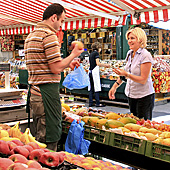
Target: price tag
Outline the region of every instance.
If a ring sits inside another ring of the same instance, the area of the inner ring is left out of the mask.
[[[85,39],[86,37],[86,33],[82,33],[81,36],[82,39]]]
[[[100,32],[99,36],[101,37],[105,37],[105,32]]]
[[[75,39],[78,39],[78,34],[73,34],[74,37],[75,35]]]
[[[90,36],[90,38],[96,38],[96,33],[91,33]]]
[[[112,36],[113,35],[112,32],[109,32],[109,36]]]

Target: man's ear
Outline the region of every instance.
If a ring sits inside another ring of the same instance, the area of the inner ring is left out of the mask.
[[[54,22],[57,17],[56,13],[55,15],[54,13],[51,17],[51,21]]]

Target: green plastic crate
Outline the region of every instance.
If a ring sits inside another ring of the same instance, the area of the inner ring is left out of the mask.
[[[154,143],[150,141],[147,141],[146,148],[145,156],[150,157],[152,158],[162,160],[160,161],[170,162],[170,146],[168,146],[160,144]]]
[[[68,134],[69,129],[71,125],[71,123],[66,121],[62,121],[62,132]]]
[[[145,153],[146,144],[146,140],[144,140],[128,136],[115,133],[111,132],[110,135],[109,145],[115,147],[129,151],[130,151],[140,154],[144,155]]]
[[[100,129],[96,129],[95,127],[88,126],[84,126],[85,129],[84,134],[84,138],[89,140],[104,144],[108,145],[109,144],[110,132],[105,131]]]
[[[109,142],[110,132],[105,131],[103,130],[97,129],[94,127],[86,126],[85,124],[84,128],[85,128],[84,134],[84,138],[92,141],[98,142],[103,144],[107,144],[107,146]],[[62,121],[62,132],[68,134],[69,129],[71,125],[71,123],[66,121]]]

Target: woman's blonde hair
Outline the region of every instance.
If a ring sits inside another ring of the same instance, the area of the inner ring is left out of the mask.
[[[137,38],[139,43],[140,43],[140,47],[143,48],[145,48],[147,44],[147,38],[146,34],[144,30],[138,27],[135,27],[135,28],[128,30],[126,34],[126,38],[128,41],[128,37],[130,33],[134,34]]]

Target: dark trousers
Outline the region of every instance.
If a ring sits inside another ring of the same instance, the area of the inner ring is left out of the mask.
[[[93,104],[93,94],[95,94],[96,105],[99,105],[100,104],[99,97],[99,92],[95,92],[94,89],[94,84],[93,80],[92,73],[89,73],[90,83],[91,89],[90,87],[89,96],[89,106],[92,106]]]
[[[152,113],[154,106],[155,96],[154,92],[153,94],[151,94],[142,98],[137,99],[131,98],[128,97],[128,99],[130,111],[132,113],[136,116],[140,118],[144,118],[145,120],[149,119],[150,121],[152,118]]]

